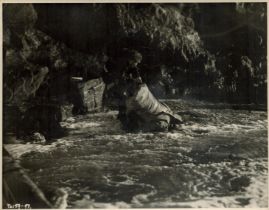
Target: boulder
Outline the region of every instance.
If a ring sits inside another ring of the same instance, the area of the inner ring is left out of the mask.
[[[61,121],[63,121],[72,116],[73,115],[72,112],[73,108],[73,104],[63,104],[65,105],[61,105]]]
[[[34,132],[32,136],[31,135],[30,140],[34,142],[35,143],[45,143],[46,141],[45,137],[41,134],[38,132]]]
[[[3,18],[4,28],[9,28],[13,31],[19,34],[24,32],[27,28],[29,28],[33,26],[37,20],[37,14],[32,4],[4,4],[3,7]]]
[[[102,109],[103,105],[103,96],[105,88],[105,84],[101,78],[97,78],[97,79],[90,80],[85,82],[78,82],[77,85],[78,91],[74,97],[73,98],[74,110],[73,108],[74,114],[83,114],[83,112],[94,112],[99,111]]]

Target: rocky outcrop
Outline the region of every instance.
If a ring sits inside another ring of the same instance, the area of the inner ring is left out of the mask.
[[[239,103],[266,103],[266,47],[267,43],[266,24],[266,3],[230,3],[228,4],[5,4],[3,8],[4,88],[4,110],[5,130],[20,136],[31,135],[35,132],[42,133],[47,139],[64,132],[60,131],[54,134],[49,124],[56,128],[61,129],[59,122],[70,114],[70,108],[76,113],[84,113],[88,110],[99,110],[101,102],[101,95],[105,92],[105,103],[109,103],[117,97],[118,85],[113,86],[113,82],[122,80],[120,72],[124,71],[124,48],[138,51],[143,58],[139,69],[142,79],[158,97],[192,97],[201,99]],[[88,88],[89,81],[102,77],[107,87],[104,91],[104,84],[97,90],[93,91]],[[72,82],[71,77],[82,77],[83,82],[79,85]],[[35,118],[28,116],[31,111],[38,114]],[[117,98],[113,107],[119,107]],[[20,134],[23,129],[28,132]]]
[[[105,84],[101,78],[97,78],[99,79],[95,79],[84,82],[80,82],[76,84],[78,89],[78,94],[73,95],[75,99],[73,102],[74,106],[73,110],[73,114],[84,114],[88,112],[92,112],[101,111],[103,108],[103,99],[105,87]]]
[[[267,36],[267,26],[266,3],[230,3],[228,4],[198,4],[195,12],[192,13],[194,22],[196,23],[196,28],[199,33],[204,45],[212,54],[216,55],[216,68],[220,74],[220,80],[222,80],[221,89],[224,98],[229,101],[235,103],[266,103],[266,72]],[[249,93],[248,97],[245,93]]]
[[[37,132],[39,132],[48,138],[58,137],[64,133],[59,123],[63,119],[61,106],[74,103],[74,98],[81,97],[77,88],[71,81],[71,76],[78,76],[83,77],[85,81],[93,78],[100,77],[104,64],[102,64],[104,55],[89,55],[69,49],[64,43],[55,40],[46,34],[40,31],[35,28],[35,23],[37,16],[35,9],[31,4],[11,5],[5,5],[4,12],[4,67],[4,120],[5,132],[20,138],[27,138]]]
[[[112,56],[119,52],[123,47],[133,48],[143,52],[146,49],[150,51],[157,50],[164,53],[158,57],[164,57],[174,59],[175,62],[183,62],[189,60],[194,60],[199,54],[203,53],[204,49],[198,33],[194,29],[194,23],[192,19],[182,15],[177,5],[169,4],[89,4],[85,5],[75,4],[71,5],[35,4],[34,6],[39,15],[37,27],[54,37],[65,42],[68,46],[88,53],[94,51],[106,50]],[[182,61],[176,61],[181,57]],[[83,33],[80,32],[83,27]]]

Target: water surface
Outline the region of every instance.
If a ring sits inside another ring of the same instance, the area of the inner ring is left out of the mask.
[[[16,157],[21,159],[22,166],[26,168],[30,176],[41,188],[56,187],[64,189],[68,194],[68,208],[100,208],[171,207],[267,207],[268,194],[267,179],[267,112],[225,109],[187,108],[183,110],[181,106],[177,106],[179,102],[173,102],[172,108],[184,115],[185,122],[179,130],[163,133],[127,133],[122,130],[115,111],[104,113],[92,114],[70,118],[61,124],[69,130],[69,135],[50,144],[44,145],[7,145],[7,147]]]

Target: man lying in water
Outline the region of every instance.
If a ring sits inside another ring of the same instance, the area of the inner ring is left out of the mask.
[[[138,65],[142,60],[142,56],[139,52],[135,51],[129,51],[126,54],[128,60],[127,65],[124,69],[122,73],[122,78],[120,86],[123,87],[122,93],[122,105],[119,109],[119,118],[127,130],[135,131],[139,130],[148,131],[167,131],[176,124],[183,122],[180,116],[172,112],[172,111],[167,105],[163,103],[158,101],[153,95],[146,84],[143,82],[139,72]]]

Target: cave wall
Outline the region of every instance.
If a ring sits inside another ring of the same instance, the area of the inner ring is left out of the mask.
[[[228,3],[224,4],[199,4],[192,16],[196,24],[195,27],[204,43],[206,49],[216,56],[216,68],[221,73],[223,82],[223,88],[227,96],[227,100],[231,102],[242,103],[266,103],[267,69],[267,10],[266,3]]]
[[[3,68],[4,82],[4,118],[7,131],[14,132],[20,135],[17,130],[24,130],[28,133],[37,130],[49,137],[53,137],[52,127],[47,125],[54,121],[53,127],[60,129],[61,113],[62,107],[71,104],[81,113],[85,104],[82,98],[78,99],[81,95],[78,86],[69,78],[76,77],[83,78],[81,85],[86,87],[89,80],[100,78],[109,73],[110,81],[104,80],[107,86],[115,80],[121,80],[119,73],[124,67],[124,57],[122,49],[127,48],[136,50],[142,54],[143,59],[140,65],[141,76],[157,97],[168,98],[189,97],[218,102],[243,103],[257,103],[266,104],[267,68],[266,52],[267,40],[266,3],[228,3],[208,4],[201,4],[3,4],[3,34],[4,64]],[[27,117],[31,113],[38,113],[38,119]],[[106,94],[107,100],[113,99],[113,95]],[[29,129],[23,128],[27,121]]]
[[[4,129],[5,133],[15,135],[19,138],[26,138],[34,132],[39,132],[44,135],[48,139],[60,136],[64,134],[59,122],[63,119],[62,107],[73,106],[75,113],[81,113],[82,109],[87,110],[96,109],[96,107],[87,106],[87,101],[83,96],[81,88],[87,84],[89,80],[101,77],[105,60],[105,55],[96,53],[94,54],[87,54],[67,47],[65,43],[48,35],[36,27],[38,16],[36,10],[32,4],[4,4],[4,11],[3,15],[4,21],[4,38],[3,46],[4,50],[3,67],[4,82],[3,86],[4,92]],[[71,79],[73,77],[83,78],[79,85]]]

